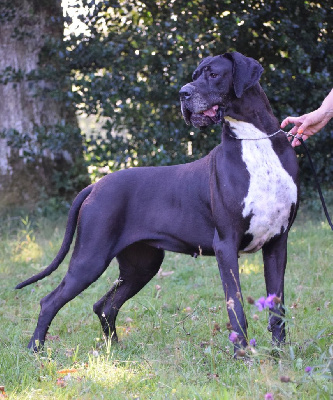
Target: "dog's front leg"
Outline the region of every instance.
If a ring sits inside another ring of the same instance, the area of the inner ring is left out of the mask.
[[[270,311],[269,316],[268,330],[272,332],[272,340],[275,345],[285,341],[284,303],[284,277],[287,259],[287,232],[278,238],[273,240],[265,245],[263,249],[264,270],[266,286],[267,296],[275,294],[278,297],[272,299],[269,306]]]
[[[243,308],[243,303],[240,286],[238,260],[238,247],[235,242],[234,238],[230,237],[221,239],[217,231],[215,231],[214,241],[213,245],[217,261],[227,304],[227,309],[232,329],[238,335],[233,341],[235,345],[235,351],[241,347],[247,347],[247,323]]]

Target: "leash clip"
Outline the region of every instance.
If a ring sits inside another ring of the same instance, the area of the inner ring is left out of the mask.
[[[304,141],[302,138],[302,135],[298,137],[297,134],[297,132],[295,135],[290,133],[291,132],[287,132],[283,131],[286,135],[287,137],[291,137],[290,136],[294,138],[295,139],[300,140],[301,144],[302,143],[301,141],[305,142]]]

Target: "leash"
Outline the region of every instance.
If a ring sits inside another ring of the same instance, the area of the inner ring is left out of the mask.
[[[254,141],[257,140],[261,140],[273,137],[274,136],[281,132],[287,134],[286,132],[281,129],[279,129],[279,130],[273,133],[262,137],[256,138],[247,138],[249,137],[244,138],[240,138],[236,136],[234,136],[228,133],[229,136],[234,139],[239,140],[250,140]]]
[[[231,138],[233,138],[237,140],[261,140],[270,138],[276,135],[281,132],[283,132],[287,137],[290,136],[299,140],[304,149],[309,161],[310,165],[312,171],[314,176],[317,189],[324,212],[328,223],[332,231],[333,231],[333,224],[328,212],[326,204],[321,188],[317,174],[309,151],[304,141],[301,137],[297,137],[297,136],[290,133],[288,133],[281,129],[279,129],[279,130],[269,135],[257,138],[239,138],[239,137],[228,134]]]
[[[328,212],[327,208],[321,188],[317,174],[311,157],[308,148],[305,143],[305,141],[301,138],[303,137],[298,137],[295,135],[283,131],[287,136],[291,136],[295,139],[299,140],[304,149],[309,161],[315,180],[315,181],[323,209],[328,223],[332,231],[333,231],[333,224]]]

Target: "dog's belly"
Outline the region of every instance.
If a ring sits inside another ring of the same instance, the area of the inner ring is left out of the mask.
[[[283,233],[288,227],[292,206],[296,204],[297,200],[297,187],[292,178],[283,167],[279,158],[273,149],[270,139],[261,139],[265,134],[249,123],[233,120],[229,120],[233,133],[240,138],[257,138],[260,140],[242,140],[242,158],[246,166],[250,176],[249,189],[244,201],[244,206],[242,214],[244,218],[250,217],[250,224],[248,230],[244,233],[252,236],[252,241],[241,251],[248,252],[254,252],[258,250],[268,241],[276,235]]]

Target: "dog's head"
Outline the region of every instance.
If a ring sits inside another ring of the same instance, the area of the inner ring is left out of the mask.
[[[237,52],[232,52],[218,56],[205,58],[199,65],[194,72],[192,77],[193,81],[182,87],[180,91],[181,110],[185,121],[189,126],[191,124],[197,127],[203,127],[221,122],[223,118],[223,110],[232,99],[241,98],[246,90],[253,86],[258,82],[263,71],[262,66],[254,59],[247,57]]]

